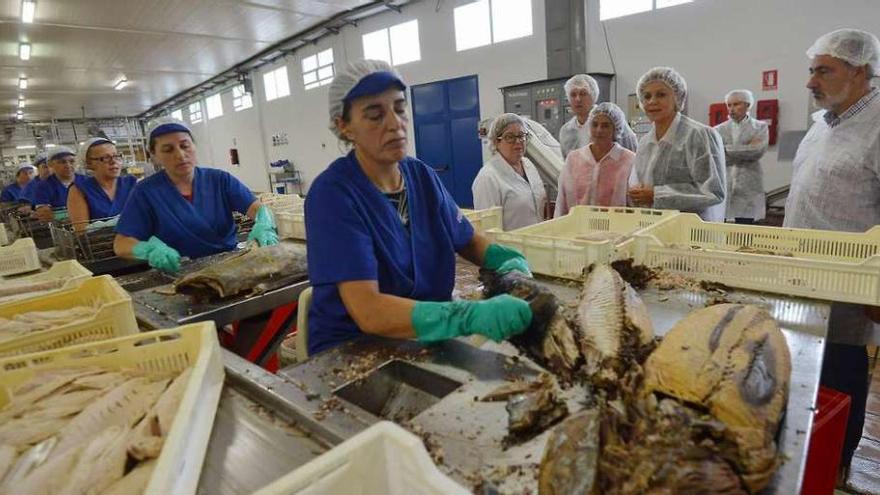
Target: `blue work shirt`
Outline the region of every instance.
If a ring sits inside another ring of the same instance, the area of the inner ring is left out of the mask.
[[[305,201],[305,214],[309,279],[313,289],[308,328],[308,350],[311,355],[359,336],[361,332],[346,311],[336,285],[343,281],[376,280],[382,293],[423,301],[449,301],[454,284],[456,253],[471,242],[474,231],[432,169],[416,158],[406,157],[399,164],[405,183],[409,213],[409,228],[404,226],[391,202],[366,176],[352,153],[335,161],[315,179]]]
[[[68,185],[66,186],[53,174],[36,186],[33,203],[37,206],[47,205],[53,208],[67,208]],[[74,180],[72,183],[80,187],[86,177],[79,174],[74,174]]]
[[[144,241],[154,235],[184,256],[196,258],[236,249],[236,228],[232,215],[233,210],[245,214],[256,198],[244,184],[227,172],[215,169],[196,167],[193,174],[192,203],[181,194],[163,170],[135,184],[116,226],[117,233]]]
[[[22,192],[24,188],[23,188],[16,183],[12,183],[4,188],[0,196],[0,202],[17,202],[21,197]]]
[[[137,182],[135,176],[121,176],[117,178],[116,191],[112,201],[98,182],[94,177],[88,177],[77,187],[84,197],[89,209],[89,216],[90,220],[112,217],[120,214],[132,190]]]
[[[37,187],[43,180],[37,176],[32,179],[22,190],[19,200],[21,202],[27,203],[33,206],[35,198],[34,195]]]

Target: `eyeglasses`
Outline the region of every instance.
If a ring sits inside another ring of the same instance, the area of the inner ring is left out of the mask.
[[[506,143],[511,144],[518,142],[526,143],[530,138],[530,133],[522,133],[520,134],[506,134],[499,137],[498,140],[502,140]]]
[[[115,154],[113,155],[107,155],[99,157],[90,158],[91,161],[97,161],[103,164],[109,164],[113,162],[121,162],[124,156],[120,154]]]

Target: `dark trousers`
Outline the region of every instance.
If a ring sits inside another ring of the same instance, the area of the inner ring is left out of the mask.
[[[736,217],[735,219],[735,223],[738,224],[752,225],[756,223],[754,218],[748,218]]]
[[[860,441],[865,420],[866,406],[869,386],[867,347],[841,344],[827,343],[826,345],[820,383],[825,386],[849,395],[851,399],[851,404],[843,450],[841,456],[841,466],[849,466],[853,455]]]

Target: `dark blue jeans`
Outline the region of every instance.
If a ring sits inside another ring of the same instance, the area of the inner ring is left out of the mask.
[[[866,406],[869,386],[867,347],[841,344],[827,343],[826,345],[820,383],[824,386],[837,390],[850,396],[851,404],[844,444],[841,456],[841,467],[849,466],[853,455],[860,441],[865,420]]]

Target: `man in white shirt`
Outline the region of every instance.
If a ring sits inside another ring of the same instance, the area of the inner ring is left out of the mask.
[[[880,90],[871,86],[871,78],[877,75],[880,68],[880,42],[874,34],[854,29],[841,29],[820,37],[806,53],[812,59],[808,86],[817,104],[824,109],[813,116],[814,123],[800,144],[793,165],[794,169],[789,197],[786,204],[784,226],[789,227],[856,232],[863,232],[880,223]],[[868,360],[865,346],[873,330],[872,320],[878,321],[878,308],[846,303],[833,303],[829,320],[829,331],[822,371],[822,384],[850,395],[852,400],[841,464],[845,475],[862,433],[868,389]]]

